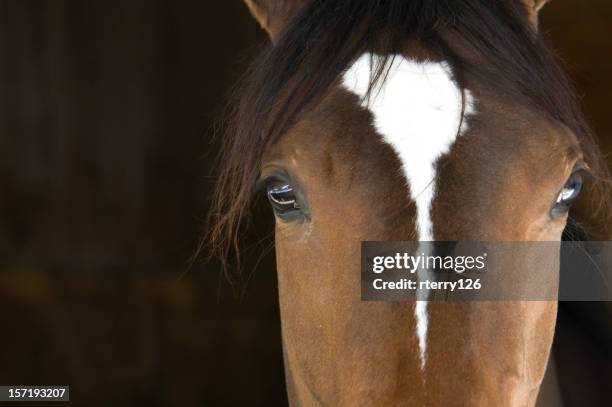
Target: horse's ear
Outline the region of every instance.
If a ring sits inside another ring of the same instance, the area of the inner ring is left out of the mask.
[[[549,0],[521,0],[526,8],[528,17],[534,28],[537,30],[538,26],[538,18],[539,12],[545,4],[549,2]]]
[[[267,31],[273,42],[275,42],[279,35],[284,29],[293,16],[308,0],[244,0],[252,14],[259,23],[263,29]]]

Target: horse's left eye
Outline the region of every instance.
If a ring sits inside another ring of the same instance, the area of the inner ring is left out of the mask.
[[[578,172],[574,172],[570,177],[557,197],[554,209],[558,212],[567,212],[579,195],[581,191],[583,183],[582,175]]]
[[[275,212],[282,215],[293,210],[300,209],[294,190],[293,186],[286,181],[276,180],[271,180],[267,186],[267,197]]]

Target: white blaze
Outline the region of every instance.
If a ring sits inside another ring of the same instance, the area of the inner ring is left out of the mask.
[[[469,91],[465,90],[465,98],[453,79],[450,66],[444,62],[417,62],[397,54],[382,86],[373,89],[369,99],[365,99],[371,76],[371,68],[379,56],[365,53],[344,74],[343,85],[349,90],[362,98],[362,105],[372,111],[375,129],[382,135],[384,141],[392,147],[400,159],[403,173],[409,186],[411,198],[416,204],[416,222],[419,241],[433,241],[431,214],[431,206],[436,190],[436,163],[443,155],[447,154],[459,133],[463,133],[467,127],[462,120],[465,115],[474,113],[472,96]],[[417,301],[415,311],[421,362],[421,367],[424,368],[426,357],[428,318],[426,301]]]

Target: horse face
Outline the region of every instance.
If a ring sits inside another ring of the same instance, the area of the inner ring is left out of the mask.
[[[418,335],[419,315],[414,304],[360,302],[360,242],[370,240],[452,240],[559,241],[567,217],[560,191],[571,189],[582,159],[574,137],[568,131],[522,108],[492,98],[474,84],[469,93],[469,108],[461,108],[462,98],[450,89],[447,101],[439,101],[444,84],[418,70],[416,81],[389,79],[379,94],[392,100],[363,102],[357,90],[342,84],[292,128],[270,152],[261,170],[268,187],[268,196],[276,215],[276,250],[286,364],[291,392],[299,400],[357,403],[366,396],[384,403],[396,399],[420,401],[425,393],[430,401],[443,402],[451,397],[466,402],[532,404],[543,376],[554,329],[556,302],[521,302],[429,303],[426,308],[427,333]],[[558,257],[550,256],[541,270],[531,270],[514,258],[511,268],[547,274],[551,286],[558,282]],[[412,87],[388,89],[408,82]],[[411,141],[402,145],[402,136]]]
[[[360,244],[367,240],[418,240],[559,241],[567,219],[567,208],[579,191],[582,155],[575,136],[563,126],[495,92],[469,75],[458,81],[450,63],[429,57],[427,51],[407,41],[406,49],[396,55],[380,88],[369,89],[370,53],[355,59],[328,94],[303,112],[297,122],[265,153],[260,174],[276,217],[276,251],[286,372],[290,399],[298,404],[370,405],[527,405],[534,404],[548,359],[556,315],[556,302],[389,303],[360,301]],[[546,256],[539,270],[528,270],[526,259],[512,259],[511,268],[540,273],[553,289],[558,281],[558,256]],[[251,8],[276,41],[280,33],[279,23],[264,2],[250,2]],[[280,16],[290,14],[291,2],[286,2]],[[541,2],[526,2],[529,10],[536,10]]]

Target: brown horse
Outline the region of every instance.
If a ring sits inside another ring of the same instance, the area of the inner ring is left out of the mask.
[[[557,302],[361,302],[360,297],[360,242],[367,240],[439,240],[560,241],[569,208],[580,192],[583,172],[606,176],[600,154],[587,129],[564,76],[537,33],[537,14],[544,1],[480,0],[311,0],[247,0],[253,15],[269,33],[274,45],[259,57],[247,77],[226,144],[216,202],[212,240],[224,256],[228,247],[236,244],[255,186],[264,185],[276,217],[276,252],[286,376],[290,402],[299,405],[441,405],[525,406],[535,405],[548,363],[557,310]],[[554,270],[559,258],[549,260]],[[559,276],[550,275],[552,286]]]

